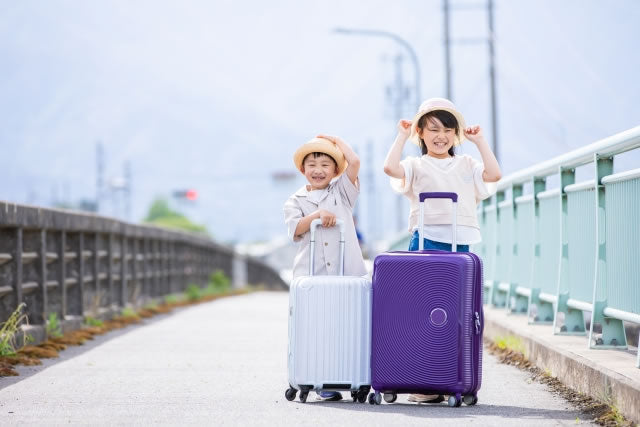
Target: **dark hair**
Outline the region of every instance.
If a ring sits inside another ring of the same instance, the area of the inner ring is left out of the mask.
[[[460,138],[459,131],[459,125],[455,116],[450,112],[443,110],[434,110],[422,116],[418,121],[417,128],[422,131],[426,126],[427,122],[430,118],[435,118],[439,120],[445,128],[454,129],[455,131],[456,137]],[[427,155],[428,150],[422,138],[420,138],[420,147],[423,155]],[[449,156],[454,156],[455,153],[453,145],[448,151]]]
[[[322,156],[326,156],[330,158],[333,162],[334,163],[336,172],[338,171],[338,165],[336,161],[333,157],[326,153],[322,152],[313,152],[308,154],[303,158],[302,163],[302,167],[304,167],[304,164],[307,158],[307,157],[311,156],[315,159]]]

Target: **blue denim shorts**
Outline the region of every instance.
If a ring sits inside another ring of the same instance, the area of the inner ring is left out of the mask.
[[[424,238],[424,250],[442,250],[452,252],[452,245],[448,243],[439,242]],[[417,230],[414,232],[408,248],[409,251],[417,251],[419,246],[419,234]],[[456,252],[469,252],[469,245],[457,245]]]

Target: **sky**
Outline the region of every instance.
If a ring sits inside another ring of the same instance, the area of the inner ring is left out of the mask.
[[[442,1],[325,0],[321,1],[106,0],[99,2],[70,1],[0,0],[0,165],[0,200],[47,206],[58,200],[73,203],[96,196],[96,143],[104,144],[106,182],[122,178],[125,162],[131,166],[132,207],[129,221],[141,221],[155,197],[169,197],[173,206],[207,227],[214,238],[224,242],[264,241],[286,235],[281,207],[288,196],[305,183],[302,175],[296,175],[292,160],[294,149],[319,133],[338,135],[354,147],[362,159],[362,191],[356,213],[366,238],[376,239],[397,231],[405,225],[408,206],[392,194],[381,165],[395,135],[397,115],[392,105],[396,75],[396,58],[401,54],[402,115],[409,118],[415,113],[415,69],[402,46],[387,38],[335,33],[334,28],[371,29],[393,33],[413,46],[419,61],[420,99],[445,95]],[[494,0],[499,156],[504,176],[640,124],[640,85],[636,76],[640,66],[640,1],[620,0]],[[481,124],[487,139],[492,140],[489,87],[486,1],[451,0],[452,99],[470,124]],[[122,194],[104,191],[101,200],[101,215],[125,217]],[[200,194],[196,203],[182,203],[170,197],[174,190],[193,188]],[[617,171],[639,167],[640,156],[635,151],[616,159]],[[476,149],[467,141],[459,151],[480,158]],[[274,173],[294,172],[292,180],[273,180]],[[417,148],[407,147],[405,155],[417,155]]]

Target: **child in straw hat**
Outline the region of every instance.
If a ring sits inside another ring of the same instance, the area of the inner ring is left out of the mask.
[[[501,173],[498,163],[483,135],[480,126],[466,127],[464,118],[451,101],[441,98],[432,98],[422,103],[413,121],[399,120],[398,133],[384,163],[384,172],[391,177],[391,186],[397,192],[404,195],[410,200],[409,230],[413,235],[408,248],[411,252],[419,249],[418,228],[421,220],[424,225],[424,249],[452,250],[451,231],[452,206],[450,200],[438,199],[430,200],[426,203],[424,218],[420,218],[419,194],[423,192],[454,192],[458,194],[456,241],[458,252],[469,252],[469,245],[479,243],[481,238],[477,215],[477,204],[495,191],[494,183],[500,179]],[[469,156],[455,154],[454,147],[460,144],[465,137],[476,146],[482,158],[482,163]],[[422,156],[401,158],[405,142],[409,138],[421,148]],[[409,396],[409,401],[418,402],[437,403],[444,400],[443,396],[414,394]]]
[[[314,275],[337,275],[339,267],[339,229],[335,227],[336,219],[342,219],[345,225],[344,276],[361,276],[367,274],[356,234],[353,218],[353,211],[359,192],[359,184],[358,175],[360,164],[359,158],[347,143],[335,136],[320,135],[303,145],[294,153],[294,162],[297,169],[304,175],[308,182],[289,197],[284,206],[284,217],[290,239],[298,243],[293,269],[293,278],[309,274],[310,225],[313,220],[318,218],[322,220],[322,227],[317,228],[314,266]],[[324,400],[342,400],[340,392],[322,392],[318,396]]]

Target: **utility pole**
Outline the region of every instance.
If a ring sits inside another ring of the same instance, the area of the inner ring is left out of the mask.
[[[102,142],[98,141],[96,144],[96,187],[95,208],[95,212],[98,213],[100,212],[100,203],[102,196],[103,192],[104,178],[104,151],[103,147]]]
[[[492,135],[492,150],[499,161],[499,138],[497,114],[497,103],[494,42],[495,38],[493,8],[493,0],[487,0],[486,7],[486,11],[488,19],[488,29],[489,33],[486,38],[472,38],[452,41],[468,44],[487,43],[489,56],[488,60],[489,64],[491,111]],[[452,91],[451,86],[452,74],[451,69],[450,46],[452,42],[450,35],[450,9],[449,0],[443,0],[443,15],[445,62],[445,77],[447,98],[452,100]],[[473,4],[459,7],[471,8],[484,7],[480,5]]]
[[[493,152],[499,162],[498,141],[497,109],[496,100],[497,100],[496,93],[495,68],[494,34],[493,4],[493,0],[488,0],[487,4],[488,24],[489,35],[488,39],[489,55],[489,71],[490,75],[491,97],[492,129],[493,136],[492,140]]]
[[[452,100],[451,75],[450,41],[450,27],[449,0],[443,0],[443,13],[444,21],[443,25],[444,31],[444,40],[445,62],[445,77],[446,95],[447,99]]]
[[[125,205],[125,217],[127,221],[131,221],[131,204],[132,196],[131,198],[132,188],[132,180],[131,165],[129,161],[126,161],[124,165],[124,173],[125,185],[124,189]]]

